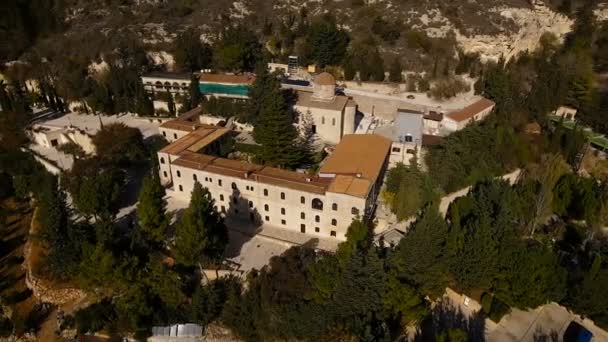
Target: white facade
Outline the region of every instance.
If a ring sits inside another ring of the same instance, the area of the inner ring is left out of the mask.
[[[141,77],[142,82],[146,91],[151,92],[163,93],[168,91],[173,94],[186,94],[189,92],[190,78],[190,74],[168,73],[151,73]]]
[[[344,135],[353,134],[355,129],[356,103],[348,97],[335,94],[335,79],[326,72],[317,76],[313,82],[313,92],[298,91],[298,100],[294,106],[294,110],[301,115],[310,115],[313,121],[313,130],[322,142],[333,144],[338,144]]]
[[[54,148],[69,143],[74,143],[82,148],[85,153],[90,154],[95,154],[95,147],[89,134],[75,127],[58,128],[52,127],[47,127],[42,125],[38,125],[33,128],[30,133],[32,138],[35,143],[48,148]]]
[[[393,141],[391,147],[391,151],[389,157],[389,167],[395,167],[398,163],[402,163],[406,165],[410,165],[412,158],[416,157],[419,164],[421,160],[421,146],[414,143],[397,142]]]
[[[185,167],[173,165],[170,169],[170,177],[173,182],[173,188],[178,196],[188,200],[196,182],[200,183],[209,190],[216,202],[217,210],[226,216],[236,217],[248,220],[257,225],[266,224],[292,231],[325,238],[335,238],[339,240],[345,240],[347,230],[352,221],[365,212],[366,199],[340,194],[330,193],[320,194],[296,190],[281,186],[262,183],[252,179],[222,175]],[[322,207],[313,208],[313,202],[322,203]],[[161,164],[161,174],[168,169]]]

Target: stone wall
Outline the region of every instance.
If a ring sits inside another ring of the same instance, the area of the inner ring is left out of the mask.
[[[74,288],[65,287],[55,288],[48,281],[38,278],[33,274],[31,264],[32,243],[29,239],[24,246],[24,261],[23,266],[26,271],[26,276],[25,281],[28,288],[32,291],[35,298],[39,301],[56,305],[61,305],[69,302],[82,300],[87,295],[84,291]],[[32,217],[29,235],[32,236],[36,234],[36,224],[38,209],[36,208]]]

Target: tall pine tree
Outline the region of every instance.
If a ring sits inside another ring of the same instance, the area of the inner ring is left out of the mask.
[[[271,75],[267,73],[261,75],[261,80],[253,90],[252,98],[257,98],[254,102],[254,110],[257,110],[256,105],[259,109],[259,117],[255,119],[256,124],[253,133],[255,141],[261,145],[257,157],[266,164],[273,166],[292,169],[300,165],[305,155],[299,140],[298,132],[293,124],[292,116],[289,112],[285,99],[281,92],[279,82]]]
[[[228,242],[228,235],[226,227],[221,217],[214,207],[215,202],[212,197],[208,189],[202,187],[200,183],[196,182],[191,195],[191,201],[176,229],[176,237],[174,249],[176,258],[179,263],[188,266],[193,266],[203,259],[218,259],[222,254]]]
[[[166,211],[167,201],[164,199],[165,191],[161,184],[157,173],[153,171],[152,174],[144,178],[142,188],[139,194],[137,209],[137,215],[139,226],[143,235],[149,240],[158,243],[162,243],[165,238],[165,234],[170,222],[170,218]]]

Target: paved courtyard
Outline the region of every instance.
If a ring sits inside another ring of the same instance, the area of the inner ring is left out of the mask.
[[[320,249],[329,250],[335,250],[339,242],[337,240],[323,239],[316,239],[298,232],[292,232],[284,229],[266,225],[259,227],[252,227],[248,221],[238,221],[227,219],[226,224],[229,229],[229,244],[226,251],[226,255],[227,259],[237,264],[239,270],[247,272],[253,269],[260,269],[269,262],[270,258],[281,254],[292,246],[306,244],[310,244]],[[188,207],[189,203],[184,199],[179,197],[173,196],[169,189],[167,199],[168,204],[167,211],[175,214],[173,215],[179,217],[184,209]]]
[[[608,333],[604,330],[596,326],[591,320],[583,319],[579,316],[567,310],[566,308],[555,303],[551,303],[533,310],[525,311],[515,309],[508,315],[503,318],[498,324],[487,325],[487,330],[486,335],[488,341],[497,342],[513,342],[517,341],[528,342],[538,341],[540,337],[549,336],[554,333],[561,339],[570,322],[575,321],[593,333],[593,341],[608,341]]]
[[[144,139],[155,135],[159,134],[158,127],[164,119],[149,119],[141,118],[134,114],[126,114],[106,116],[71,112],[58,117],[48,119],[44,119],[34,122],[37,124],[42,124],[46,126],[52,126],[61,128],[72,125],[81,129],[92,135],[96,134],[100,129],[102,123],[106,125],[112,123],[122,123],[130,127],[138,128],[142,133]]]

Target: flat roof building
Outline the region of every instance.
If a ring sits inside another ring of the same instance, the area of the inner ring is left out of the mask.
[[[168,91],[172,93],[184,94],[188,92],[189,87],[192,74],[190,73],[164,72],[153,72],[142,75],[141,78],[142,82],[146,91],[154,93],[160,93]]]
[[[187,115],[161,125],[161,131],[170,132],[166,136],[171,143],[158,152],[161,180],[164,185],[173,187],[176,195],[188,199],[195,183],[199,182],[208,189],[216,202],[217,210],[227,217],[258,226],[269,225],[321,238],[345,240],[348,227],[354,218],[370,219],[373,214],[383,175],[388,165],[388,156],[391,144],[390,140],[376,135],[346,135],[323,165],[318,175],[313,175],[219,157],[213,154],[230,131],[221,127],[199,124]],[[173,131],[184,134],[173,136]]]
[[[249,91],[256,78],[253,74],[241,74],[243,75],[225,74],[203,73],[199,77],[199,88],[202,94],[220,97],[239,98],[243,99],[248,97]]]

